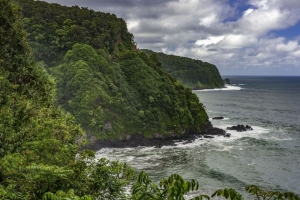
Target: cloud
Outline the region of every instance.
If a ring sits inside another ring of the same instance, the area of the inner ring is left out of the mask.
[[[212,44],[216,44],[224,39],[225,36],[219,36],[215,37],[211,36],[206,39],[198,40],[194,43],[197,45],[202,46],[202,45],[207,46]]]
[[[276,45],[276,50],[281,51],[292,52],[299,49],[299,46],[297,41],[290,41],[287,43],[280,43]]]
[[[252,35],[247,35],[239,34],[233,35],[229,34],[225,36],[223,41],[219,44],[223,45],[221,47],[225,49],[240,48],[253,46],[257,43],[257,39],[256,37]]]
[[[51,0],[66,5],[78,5],[100,11],[113,13],[125,20],[128,26],[129,31],[133,33],[137,44],[138,48],[146,48],[171,54],[190,57],[198,59],[216,64],[222,74],[242,74],[247,73],[258,74],[262,71],[272,74],[280,73],[280,69],[287,71],[286,69],[297,69],[298,75],[300,75],[299,65],[300,61],[300,50],[299,46],[300,36],[295,38],[290,38],[284,34],[284,30],[292,27],[300,23],[300,0],[259,0],[237,1],[211,0],[99,0],[88,0],[84,1],[74,0]],[[281,35],[275,35],[276,31],[283,31]],[[276,73],[269,69],[277,67]],[[291,70],[291,75],[296,75]]]

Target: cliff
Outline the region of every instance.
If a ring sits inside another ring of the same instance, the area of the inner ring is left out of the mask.
[[[112,14],[98,12],[77,6],[69,7],[32,0],[17,0],[23,9],[25,29],[28,33],[28,39],[36,59],[44,64],[56,81],[57,87],[57,104],[72,114],[86,132],[95,135],[100,139],[108,138],[123,139],[137,133],[147,138],[158,137],[164,137],[180,135],[190,132],[201,131],[202,127],[209,123],[207,115],[197,96],[164,71],[156,55],[148,56],[144,53],[136,50],[132,34],[127,31],[126,22]]]
[[[200,60],[197,60],[185,57],[163,54],[165,53],[157,53],[150,50],[143,49],[139,51],[146,53],[148,55],[155,54],[158,56],[159,60],[162,64],[163,69],[168,73],[179,81],[183,85],[188,88],[194,89],[198,89],[219,88],[224,87],[224,82],[222,79],[216,66],[207,62],[204,62]]]

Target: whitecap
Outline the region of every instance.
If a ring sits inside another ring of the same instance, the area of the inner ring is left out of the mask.
[[[294,139],[288,136],[272,136],[268,138],[266,138],[274,141],[289,141],[294,140]]]
[[[149,147],[145,147],[147,146],[143,147],[138,147],[140,151],[140,152],[144,152],[151,151],[155,148],[155,146]]]
[[[250,126],[254,129],[253,130],[249,130],[245,132],[238,132],[234,130],[226,130],[227,127],[230,127],[234,125],[228,124],[223,124],[221,125],[213,125],[216,127],[227,131],[226,132],[226,133],[230,133],[232,135],[228,138],[224,137],[216,137],[217,140],[224,142],[229,142],[233,140],[239,139],[244,137],[248,137],[257,138],[262,136],[259,136],[265,133],[269,133],[270,131],[271,130],[263,127],[257,126]]]
[[[230,153],[231,153],[231,152],[234,148],[234,146],[223,146],[223,148],[221,149],[216,150],[219,151],[226,151]]]
[[[161,150],[162,149],[172,149],[177,148],[182,149],[193,148],[201,145],[205,143],[208,143],[206,142],[212,139],[210,138],[206,138],[198,137],[200,138],[196,138],[193,142],[189,142],[185,141],[175,142],[175,145],[177,146],[162,146]]]
[[[243,88],[239,86],[229,85],[225,85],[225,88],[220,88],[210,89],[196,90],[194,91],[198,92],[213,91],[221,91],[236,90],[242,90]]]
[[[253,160],[252,162],[247,164],[248,166],[255,165],[256,164]]]

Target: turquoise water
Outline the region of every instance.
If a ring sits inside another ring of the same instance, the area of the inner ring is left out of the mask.
[[[177,146],[157,148],[151,147],[144,147],[120,149],[103,149],[97,152],[97,156],[127,162],[138,170],[145,170],[155,182],[174,173],[178,173],[186,179],[195,179],[199,181],[201,194],[212,194],[216,189],[228,187],[234,188],[245,195],[244,186],[254,184],[269,189],[284,191],[292,191],[300,195],[300,77],[228,77],[232,84],[221,90],[210,90],[194,91],[205,106],[210,118],[221,116],[225,118],[224,120],[211,120],[214,126],[225,129],[229,126],[240,124],[248,124],[255,130],[246,132],[226,131],[231,133],[231,138],[217,137],[210,139],[204,139],[200,138],[189,144],[178,143]]]

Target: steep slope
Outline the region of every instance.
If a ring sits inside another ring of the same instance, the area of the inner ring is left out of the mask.
[[[96,52],[92,47],[86,44],[75,44],[72,49],[67,52],[61,65],[53,68],[53,75],[57,78],[58,94],[58,103],[75,116],[76,120],[80,123],[85,130],[90,133],[96,133],[99,138],[127,138],[130,134],[138,133],[148,137],[153,137],[155,133],[157,137],[164,137],[176,134],[183,134],[188,131],[200,131],[202,125],[206,123],[208,119],[202,105],[199,101],[196,95],[192,93],[190,89],[186,89],[180,84],[161,69],[157,63],[146,56],[145,54],[134,51],[130,51],[120,54],[118,62],[112,62],[103,51]]]
[[[186,87],[193,89],[218,88],[224,87],[224,82],[221,77],[217,68],[215,65],[199,60],[195,60],[190,58],[171,55],[169,55],[162,53],[157,53],[150,50],[143,49],[139,50],[149,55],[154,53],[158,55],[159,60],[162,64],[163,69],[168,73],[175,78],[182,84]]]
[[[26,35],[22,28],[22,26],[19,22],[20,9],[6,0],[1,1],[0,30],[0,35],[1,39],[0,46],[0,137],[0,158],[5,155],[13,153],[18,153],[22,151],[24,145],[28,145],[28,151],[34,151],[34,141],[41,139],[41,145],[43,142],[45,150],[52,147],[47,145],[50,140],[56,141],[57,144],[64,145],[75,145],[77,140],[82,133],[80,128],[74,123],[74,119],[68,114],[66,114],[60,109],[54,108],[55,98],[55,84],[53,79],[49,76],[44,67],[35,62],[31,54],[29,46],[26,40]],[[52,151],[53,155],[62,149],[60,147]],[[34,154],[38,155],[41,152],[31,152]],[[49,163],[53,159],[49,159]]]
[[[46,71],[43,66],[35,62],[26,39],[26,35],[20,22],[20,9],[10,0],[0,0],[0,7],[0,124],[0,199],[36,200],[47,199],[84,199],[88,200],[97,199],[125,199],[125,187],[134,176],[134,172],[128,165],[102,159],[95,161],[95,153],[91,151],[79,151],[81,137],[84,133],[72,116],[61,109],[55,107],[55,83]]]
[[[97,12],[76,6],[70,7],[61,6],[57,4],[48,4],[44,2],[29,0],[18,0],[23,7],[24,19],[29,36],[31,46],[37,59],[45,63],[52,74],[56,79],[58,92],[58,104],[75,116],[76,121],[81,124],[85,131],[92,134],[96,134],[98,138],[128,138],[131,134],[138,133],[146,137],[164,137],[183,134],[192,131],[200,131],[202,126],[208,123],[208,117],[197,96],[184,87],[162,69],[160,63],[155,55],[149,57],[145,54],[136,50],[132,34],[128,33],[126,23],[114,15]]]

